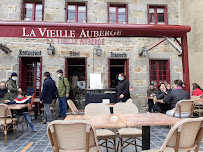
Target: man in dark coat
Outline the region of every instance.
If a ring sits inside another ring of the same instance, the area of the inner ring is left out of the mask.
[[[10,95],[11,100],[13,100],[18,97],[18,92],[22,92],[22,90],[17,88],[17,83],[16,85],[17,77],[17,73],[13,72],[11,75],[11,76],[7,82],[7,85],[8,91]]]
[[[41,103],[45,104],[44,105],[44,122],[45,124],[51,122],[52,120],[52,116],[50,108],[50,106],[52,102],[54,93],[56,88],[55,81],[50,77],[50,73],[49,72],[45,72],[44,75],[44,81],[43,88],[40,99]]]
[[[119,82],[117,86],[117,101],[120,102],[126,102],[130,97],[129,87],[129,83],[128,80],[125,79],[125,75],[122,73],[120,73],[118,77]]]

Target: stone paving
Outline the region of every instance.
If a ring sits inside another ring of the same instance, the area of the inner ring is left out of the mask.
[[[34,143],[25,151],[28,152],[52,152],[52,150],[50,146],[48,137],[46,133],[46,125],[44,124],[39,120],[33,120],[35,127],[38,131],[39,132],[33,133],[32,130],[25,125],[25,130],[23,135],[14,140],[11,140],[11,139],[14,135],[11,131],[8,135],[8,146],[5,146],[4,141],[4,137],[2,132],[0,135],[0,152],[20,152],[30,143]],[[163,127],[151,127],[151,148],[159,148],[162,144],[169,131],[167,127],[161,126]],[[123,152],[134,152],[135,150],[134,146],[129,146],[123,150],[125,151]],[[202,141],[201,146],[199,151],[203,151],[203,143]],[[21,124],[19,124],[19,126],[18,130],[20,131],[21,129]],[[102,148],[102,152],[106,152],[106,150]],[[140,152],[142,148],[138,148],[138,152]],[[137,141],[137,143],[140,143],[140,141]],[[113,151],[111,150],[109,150],[109,152]]]

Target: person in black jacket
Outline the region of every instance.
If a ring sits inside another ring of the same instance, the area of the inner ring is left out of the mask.
[[[166,89],[165,85],[166,84],[162,83],[159,85],[159,89],[157,93],[156,92],[156,97],[158,100],[162,99],[170,93],[170,90]],[[165,104],[157,102],[156,102],[153,108],[154,112],[164,113],[168,110],[170,110],[170,106],[169,104]]]
[[[118,77],[119,82],[117,86],[117,101],[120,102],[126,102],[130,97],[129,87],[129,83],[128,80],[125,79],[125,77],[124,73],[120,73]]]
[[[184,90],[183,90],[182,86],[183,82],[180,80],[175,80],[174,83],[174,90],[171,91],[167,96],[162,99],[164,100],[159,100],[155,101],[158,102],[166,104],[170,104],[171,108],[170,106],[171,109],[175,108],[176,104],[178,101],[186,99],[186,100],[190,98],[189,92],[188,92]]]
[[[147,97],[154,97],[156,94],[157,90],[154,85],[154,84],[151,83],[149,86],[149,89],[147,91]],[[148,113],[152,112],[154,104],[154,103],[153,99],[148,99]]]
[[[41,93],[40,101],[44,104],[44,124],[48,123],[52,121],[52,116],[50,108],[50,106],[54,97],[53,96],[55,92],[56,88],[55,81],[50,77],[50,73],[49,72],[45,72],[44,75],[44,80],[43,89]]]

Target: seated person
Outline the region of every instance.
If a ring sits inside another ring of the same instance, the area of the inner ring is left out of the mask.
[[[193,83],[192,86],[193,93],[191,94],[194,96],[199,96],[203,94],[203,90],[201,88],[197,83]]]
[[[162,83],[159,85],[159,89],[157,93],[156,92],[156,97],[158,100],[162,99],[171,92],[169,91],[171,90],[166,89],[165,85],[166,84]],[[170,106],[169,104],[165,104],[157,102],[156,102],[153,108],[154,112],[164,113],[168,110],[170,110]]]
[[[171,86],[169,83],[166,85],[166,89],[168,94],[172,91]]]
[[[31,96],[25,97],[25,92],[21,92],[17,95],[19,96],[15,99],[14,100],[14,101],[5,100],[5,103],[10,104],[27,104],[29,103],[28,100],[30,101],[29,99],[33,97]],[[28,112],[28,107],[25,108],[21,109],[22,110],[17,110],[17,114],[16,117],[18,118],[23,115],[31,128],[33,132],[37,132],[37,131],[34,127],[33,122],[32,124],[30,116]]]
[[[6,86],[6,82],[5,81],[1,81],[0,84],[0,103],[4,103],[5,100],[11,100],[11,99],[10,95]]]
[[[147,89],[147,97],[154,97],[156,94],[157,90],[154,86],[154,84],[150,84],[149,89],[148,91]],[[154,104],[153,99],[148,99],[148,112],[152,112]]]
[[[172,107],[169,107],[173,110],[169,110],[165,113],[168,114],[166,115],[173,116],[174,112],[174,107],[175,109],[176,104],[178,101],[186,99],[186,100],[189,99],[190,99],[190,97],[189,92],[188,92],[184,90],[183,90],[182,86],[183,82],[180,80],[175,80],[174,83],[174,90],[173,90],[166,96],[161,100],[159,100],[155,101],[160,103],[167,104],[168,104]]]

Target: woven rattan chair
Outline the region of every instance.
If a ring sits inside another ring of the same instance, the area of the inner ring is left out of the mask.
[[[199,147],[202,139],[203,133],[203,119],[202,117],[200,118],[187,118],[180,121],[173,126],[160,149],[155,149],[143,151],[144,152],[172,152],[185,151],[189,152],[192,150],[194,150],[194,152],[198,152],[199,151]]]
[[[123,128],[118,130],[119,135],[119,139],[117,149],[117,151],[121,143],[121,150],[122,152],[124,148],[130,145],[134,145],[137,152],[137,146],[140,147],[142,146],[138,145],[137,145],[136,141],[137,137],[142,137],[142,131],[141,129],[133,128]],[[139,113],[136,105],[132,103],[117,103],[116,105],[115,103],[114,109],[114,113],[117,114],[134,114]],[[128,138],[125,140],[123,140],[123,138]],[[130,139],[134,139],[132,140],[130,142]]]
[[[196,113],[200,118],[203,114],[203,102],[199,101],[195,101],[196,100],[203,98],[203,95],[199,96],[191,96],[191,100],[194,100],[195,102],[194,101],[195,106],[194,109],[194,113]]]
[[[95,129],[89,124],[85,121],[81,120],[75,120],[67,121],[61,120],[57,120],[50,123],[49,124],[47,128],[47,131],[51,146],[53,151],[56,152],[93,152],[99,151],[99,147],[97,143],[97,139]]]
[[[52,103],[51,104],[50,109],[52,113],[54,119],[56,120],[56,112],[55,107],[57,99],[53,99]],[[44,112],[44,108],[41,108],[41,121],[43,118]]]
[[[133,103],[133,101],[130,97],[126,102],[127,103]]]
[[[70,113],[76,115],[80,114],[79,113],[79,112],[72,100],[67,100],[67,103],[70,109]]]
[[[108,149],[112,149],[116,151],[116,134],[113,133],[113,131],[106,129],[98,129],[97,128],[96,133],[98,140],[99,141],[103,140],[105,142],[100,142],[102,143],[98,145],[104,147],[105,147],[107,151],[108,152]],[[92,104],[88,104],[85,108],[85,115],[93,115],[106,114],[110,114],[110,110],[108,106],[104,103],[90,103]],[[108,143],[112,143],[113,144],[113,148],[108,146]],[[112,140],[113,140],[113,142],[109,141]]]
[[[187,118],[192,117],[194,110],[194,101],[192,100],[181,100],[175,105],[177,106],[173,109],[166,112],[166,116],[167,115],[179,118],[181,119],[182,118]]]
[[[12,118],[12,115],[10,110],[6,104],[0,104],[0,131],[4,133],[5,137],[5,145],[7,145],[7,131],[10,130],[14,130],[17,138],[17,120],[16,118]],[[13,127],[10,126],[13,125]]]

